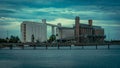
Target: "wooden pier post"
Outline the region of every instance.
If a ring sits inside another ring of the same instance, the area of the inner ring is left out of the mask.
[[[9,45],[10,50],[14,49],[13,48],[13,45]]]
[[[84,45],[82,45],[82,49],[84,49]]]
[[[71,49],[71,44],[70,46],[70,51]]]
[[[0,49],[2,49],[2,45],[0,45]]]
[[[96,45],[96,49],[98,49],[97,44]]]
[[[24,45],[22,45],[22,49],[24,50]]]
[[[110,44],[108,44],[108,49],[110,49]]]
[[[48,48],[47,43],[46,45],[46,51]]]
[[[59,48],[59,43],[58,45],[58,50]]]
[[[33,47],[34,51],[36,49],[36,45],[33,45],[34,49]]]

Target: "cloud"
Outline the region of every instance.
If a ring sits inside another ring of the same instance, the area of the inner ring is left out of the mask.
[[[102,20],[93,20],[93,25],[96,26],[109,27],[115,27],[116,25],[116,27],[120,26],[120,23],[118,23],[113,20],[114,21]],[[68,26],[72,27],[73,25],[74,23],[75,25],[75,21],[73,17],[73,19],[61,18],[57,18],[59,19],[56,19],[52,21],[48,21],[48,23],[52,24],[56,24],[57,25],[59,23],[63,24],[63,26]],[[83,24],[88,24],[88,20],[80,20],[80,23]],[[109,26],[108,24],[109,22]]]
[[[0,26],[1,30],[0,31],[3,31],[4,29],[13,30],[13,32],[18,31],[19,31],[19,28],[16,28],[20,26],[20,23],[22,23],[22,21],[27,21],[25,20],[31,21],[35,21],[40,22],[43,18],[47,19],[47,22],[54,24],[60,23],[59,22],[63,24],[63,26],[68,26],[72,27],[72,24],[74,24],[74,20],[75,16],[80,16],[81,22],[86,24],[89,22],[86,20],[91,19],[95,20],[94,21],[93,25],[99,25],[103,27],[116,27],[118,28],[120,23],[119,20],[120,22],[120,2],[119,0],[113,1],[115,0],[13,0],[0,0]],[[119,30],[114,30],[117,31]],[[108,28],[104,28],[106,29]]]
[[[1,6],[0,7],[3,8],[1,9],[6,8],[2,11],[1,12],[5,11],[3,15],[3,12],[2,14],[0,13],[1,16],[4,17],[15,17],[23,19],[35,19],[36,17],[39,18],[48,18],[48,20],[51,20],[60,17],[67,18],[71,18],[75,16],[80,16],[84,19],[90,18],[95,19],[112,19],[119,20],[119,16],[117,16],[119,13],[119,5],[115,6],[112,6],[113,4],[114,3],[116,4],[118,2],[114,2],[112,1],[114,0],[110,0],[109,2],[113,2],[112,3],[112,5],[106,6],[106,5],[108,1],[104,1],[102,0],[101,1],[95,0],[91,0],[93,1],[89,0],[85,1],[86,0],[73,0],[75,1],[71,0],[48,0],[50,1],[44,0],[34,0],[36,1],[31,0],[27,1],[29,0],[18,0],[14,1],[8,0],[4,0],[0,1]],[[104,5],[99,5],[99,4],[103,4]]]
[[[6,10],[0,10],[0,13],[16,13],[14,11]]]
[[[20,24],[17,20],[16,22],[14,21],[15,22],[10,22],[6,24],[4,23],[5,24],[0,24],[0,29],[10,30],[14,30],[12,31],[16,30],[20,30]]]
[[[116,27],[114,26],[118,27],[119,26],[120,28],[120,23],[113,20],[93,20],[93,24],[96,25],[102,26],[105,27]]]
[[[73,23],[74,25],[74,20],[62,18],[57,18],[59,19],[56,19],[52,21],[48,21],[47,23],[54,24],[58,25],[56,24],[60,23],[64,26],[70,26],[68,25],[72,26]]]
[[[79,16],[83,19],[94,19],[98,20],[96,19],[103,20],[119,20],[119,15],[118,17],[119,13],[117,9],[119,8],[114,9],[116,10],[116,12],[110,11],[108,13],[107,8],[106,6],[106,10],[102,11],[101,9],[96,6],[71,6],[73,7],[63,8],[57,8],[53,7],[43,8],[26,8],[20,9],[24,12],[28,12],[26,13],[29,14],[30,16],[30,13],[33,17],[36,16],[41,18],[42,17],[46,18],[44,17],[48,18],[46,19],[53,18],[54,19],[59,17],[68,18],[72,18],[76,16]],[[109,7],[108,9],[110,9]]]
[[[10,22],[10,20],[15,21],[18,19],[16,18],[6,17],[2,17],[1,16],[0,21],[2,20],[3,21],[9,20]]]

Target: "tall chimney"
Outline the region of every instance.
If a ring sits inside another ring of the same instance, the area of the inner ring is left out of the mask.
[[[46,19],[42,19],[42,23],[46,23]]]
[[[62,26],[61,23],[56,24],[60,27]]]
[[[92,26],[92,20],[88,20],[88,25],[91,26]]]
[[[78,44],[79,42],[80,29],[79,26],[80,26],[79,21],[80,20],[79,16],[76,16],[75,21],[75,38]]]

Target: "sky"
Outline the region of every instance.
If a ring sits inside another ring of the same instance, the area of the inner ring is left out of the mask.
[[[86,24],[88,23],[88,19],[92,19],[93,21],[93,25],[101,26],[101,27],[105,29],[105,33],[107,41],[108,40],[120,40],[120,0],[0,0],[0,38],[4,38],[11,35],[18,36],[20,37],[20,24],[24,21],[30,21],[41,22],[41,19],[46,19],[47,21],[47,23],[55,24],[60,23],[62,23],[63,26],[67,26],[72,27],[72,26],[75,22],[74,21],[75,16],[80,16],[80,23],[84,23]],[[51,30],[49,26],[48,29],[48,35],[49,37],[51,33],[50,29]],[[8,32],[8,36],[7,34]]]

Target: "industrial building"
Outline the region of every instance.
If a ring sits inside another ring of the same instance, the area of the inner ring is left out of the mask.
[[[64,27],[60,24],[62,23],[58,23],[59,28],[58,26],[56,29],[56,39],[59,40],[63,40],[68,41],[72,39],[75,40],[73,39],[74,37],[74,29],[71,27]]]
[[[47,40],[47,29],[46,20],[44,19],[43,18],[42,23],[35,22],[27,21],[23,21],[23,23],[21,25],[21,41],[24,42],[43,42]]]
[[[93,22],[92,20],[88,20],[88,24],[84,24],[80,23],[80,19],[77,15],[77,17],[75,17],[75,25],[72,27],[64,27],[59,23],[57,24],[59,25],[57,25],[46,23],[46,20],[44,19],[43,18],[42,23],[33,22],[29,21],[23,21],[23,23],[21,25],[21,34],[22,40],[20,41],[25,42],[42,42],[47,41],[47,26],[51,26],[52,28],[52,35],[55,35],[55,31],[54,29],[56,26],[56,39],[59,40],[70,41],[74,41],[78,43],[84,43],[99,42],[104,42],[105,37],[104,33],[104,29],[100,26],[95,26],[94,27]]]
[[[80,18],[77,16],[75,19],[75,25],[72,27],[63,27],[59,24],[61,27],[57,27],[56,31],[57,35],[56,33],[57,37],[57,39],[65,40],[68,41],[73,40],[79,43],[80,42],[84,42],[85,44],[85,42],[89,43],[94,42],[103,42],[105,37],[104,33],[104,29],[100,26],[93,26],[93,21],[92,20],[88,20],[88,24],[84,24],[80,23]]]

